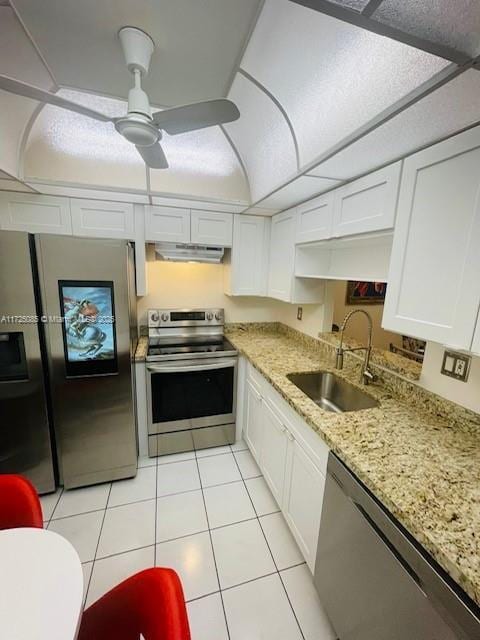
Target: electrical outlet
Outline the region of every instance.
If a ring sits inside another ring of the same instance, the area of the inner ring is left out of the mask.
[[[303,308],[302,307],[298,307],[297,310],[297,320],[301,321],[302,319],[303,312]]]
[[[461,353],[445,350],[441,371],[442,374],[463,382],[467,382],[470,368],[471,357]]]

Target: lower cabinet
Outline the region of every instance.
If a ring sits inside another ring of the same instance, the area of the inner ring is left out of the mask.
[[[262,397],[253,384],[252,381],[247,378],[245,390],[245,425],[244,438],[257,462],[260,462],[263,430],[262,427]]]
[[[325,484],[325,477],[315,465],[299,443],[294,438],[290,447],[287,475],[288,479],[283,505],[283,513],[312,573],[314,570]]]
[[[262,454],[261,463],[263,474],[278,504],[282,506],[284,495],[287,456],[289,441],[287,435],[287,430],[278,414],[268,401],[263,404],[263,412],[262,416],[263,422]]]
[[[314,569],[318,540],[325,482],[326,465],[329,451],[328,447],[279,395],[265,379],[258,385],[259,373],[248,364],[246,368],[244,438],[260,468],[312,573]]]

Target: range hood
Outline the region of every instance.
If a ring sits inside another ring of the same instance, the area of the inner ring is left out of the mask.
[[[184,244],[160,242],[155,244],[155,251],[157,258],[169,261],[182,262],[194,262],[216,264],[221,263],[224,255],[224,247]]]

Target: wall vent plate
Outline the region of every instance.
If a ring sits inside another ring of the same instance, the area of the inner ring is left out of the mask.
[[[442,365],[441,372],[442,374],[463,382],[467,382],[469,374],[471,361],[471,356],[453,351],[445,350]]]

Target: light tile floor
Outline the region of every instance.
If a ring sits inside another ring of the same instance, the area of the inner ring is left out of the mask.
[[[41,498],[46,526],[69,539],[77,550],[83,564],[86,606],[90,604],[123,579],[149,566],[172,566],[181,577],[186,599],[193,640],[333,640],[335,636],[328,623],[313,585],[311,575],[274,499],[249,451],[243,441],[231,446],[152,459],[139,459],[137,478],[70,491],[60,491]]]

